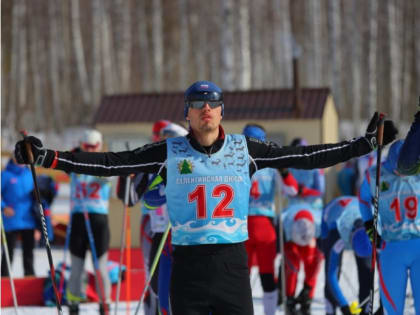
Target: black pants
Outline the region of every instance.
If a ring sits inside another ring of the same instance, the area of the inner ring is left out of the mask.
[[[249,315],[253,314],[252,294],[247,263],[247,254],[243,243],[236,244],[223,244],[188,246],[174,246],[174,260],[170,286],[170,299],[172,311],[174,315],[222,315],[228,314]]]
[[[83,213],[75,213],[72,217],[70,240],[70,253],[84,260],[86,252],[90,246],[84,215]],[[110,239],[110,232],[108,222],[108,215],[104,214],[88,213],[96,252],[98,258],[108,251]]]
[[[24,276],[31,276],[35,275],[34,268],[34,256],[33,251],[35,246],[34,229],[24,229],[26,230],[21,230],[6,232],[6,240],[11,262],[12,264],[14,254],[14,250],[18,236],[20,235],[22,240],[23,254],[23,258]],[[6,262],[4,250],[3,251],[1,265],[1,276],[8,276],[7,264]]]

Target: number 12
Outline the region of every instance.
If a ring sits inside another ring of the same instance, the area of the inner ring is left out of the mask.
[[[212,192],[212,197],[221,197],[223,193],[223,198],[216,206],[213,211],[212,216],[213,219],[218,218],[228,218],[234,216],[234,209],[230,208],[227,208],[232,201],[234,196],[234,192],[231,186],[224,184],[220,184],[215,186]],[[197,204],[196,215],[197,219],[206,219],[207,217],[206,208],[207,210],[206,201],[206,185],[198,185],[192,192],[188,194],[188,201],[191,203],[197,200]]]

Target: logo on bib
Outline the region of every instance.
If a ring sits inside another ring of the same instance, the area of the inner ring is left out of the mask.
[[[193,166],[192,162],[186,159],[184,159],[184,160],[178,163],[178,167],[180,174],[191,174],[193,170]]]
[[[383,191],[387,191],[389,188],[389,183],[385,181],[384,180],[381,184],[381,189],[382,193]]]

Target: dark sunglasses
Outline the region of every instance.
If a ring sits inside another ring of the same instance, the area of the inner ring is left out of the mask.
[[[217,106],[221,106],[223,103],[223,101],[210,101],[207,100],[203,101],[189,101],[188,103],[188,107],[196,109],[201,109],[207,104],[213,109],[219,107]]]

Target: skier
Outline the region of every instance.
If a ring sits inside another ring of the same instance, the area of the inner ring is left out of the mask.
[[[320,267],[323,257],[322,252],[318,249],[316,239],[320,235],[321,213],[317,210],[313,209],[309,203],[303,203],[299,204],[295,203],[282,212],[282,219],[285,239],[284,250],[286,281],[286,314],[292,315],[297,314],[305,315],[310,314],[310,305],[314,296],[317,277],[319,273]],[[296,298],[295,293],[301,261],[304,266],[305,276],[303,288]],[[299,314],[296,306],[300,305],[300,309]]]
[[[1,211],[8,249],[11,262],[13,261],[14,248],[19,235],[22,239],[24,276],[34,276],[34,259],[33,250],[35,246],[35,240],[34,233],[37,226],[36,218],[32,209],[34,201],[32,196],[34,187],[30,170],[26,167],[19,164],[12,157],[7,164],[5,169],[1,173]],[[2,250],[1,275],[3,277],[9,275],[5,258],[4,250]]]
[[[73,315],[79,314],[79,303],[83,301],[82,294],[82,285],[84,274],[84,267],[86,251],[90,248],[89,237],[83,212],[87,211],[93,234],[94,243],[99,266],[99,272],[104,289],[106,307],[109,307],[111,290],[107,267],[107,252],[109,247],[110,233],[108,222],[108,211],[111,188],[111,181],[107,178],[88,175],[77,174],[69,170],[70,176],[70,185],[71,217],[72,227],[70,237],[71,270],[66,292],[67,300],[69,304],[69,313]],[[89,129],[84,131],[79,148],[74,151],[81,151],[77,154],[84,155],[88,152],[95,152],[92,154],[98,154],[102,148],[102,134],[98,131],[93,129]],[[101,304],[101,314],[105,314],[105,310]],[[99,294],[101,294],[101,288],[96,288]]]
[[[382,163],[380,178],[380,196],[378,202],[379,215],[378,220],[379,224],[378,229],[381,252],[379,259],[379,270],[381,299],[386,315],[403,314],[406,294],[406,289],[409,273],[414,299],[414,306],[416,313],[420,315],[420,218],[418,214],[420,193],[420,175],[408,176],[401,176],[397,170],[397,162],[404,140],[398,140],[391,145],[386,161]],[[366,229],[370,237],[373,233],[373,225],[372,204],[376,186],[375,182],[376,166],[367,171],[360,193],[360,209]]]
[[[157,241],[162,235],[167,223],[165,217],[153,215],[161,211],[157,210],[152,212],[142,202],[141,207],[141,212],[142,214],[140,228],[140,242],[142,250],[147,278],[149,277],[149,273],[157,247],[153,248],[153,240]],[[145,300],[145,315],[153,315],[158,314],[158,304],[159,306],[158,296],[156,288],[157,277],[153,277],[153,286],[150,286],[147,292]],[[153,179],[153,174],[137,174],[132,183],[138,196],[137,200],[140,200],[147,186],[148,187]],[[152,142],[158,142],[163,140],[163,129],[171,123],[169,120],[159,120],[154,123],[152,131]],[[156,235],[156,233],[160,233],[160,235]]]
[[[191,85],[185,93],[184,115],[190,126],[190,133],[185,137],[178,137],[147,145],[131,151],[100,153],[74,153],[44,149],[40,140],[31,136],[15,144],[15,155],[19,163],[28,163],[26,143],[30,144],[36,164],[44,167],[99,176],[115,176],[141,172],[158,173],[165,180],[168,211],[172,227],[173,263],[170,292],[171,306],[173,314],[226,314],[239,314],[244,315],[253,313],[252,298],[244,243],[247,239],[247,217],[252,173],[261,168],[324,168],[367,153],[375,149],[378,113],[372,117],[365,135],[359,138],[334,144],[324,144],[301,147],[280,147],[275,144],[240,135],[226,134],[220,124],[224,113],[223,93],[219,87],[208,81],[198,81]],[[387,120],[384,130],[384,144],[390,143],[395,137],[393,123]]]
[[[149,259],[149,271],[164,233],[169,223],[169,217],[167,211],[165,192],[165,186],[161,175],[154,175],[149,181],[149,185],[143,196],[144,205],[149,211],[151,226],[151,230],[153,234],[152,239],[150,257],[153,259]],[[157,296],[159,309],[160,314],[167,315],[171,314],[169,304],[169,282],[171,273],[172,257],[172,248],[170,242],[170,234],[169,234],[160,257],[157,269],[152,279],[150,287],[153,296]],[[187,130],[178,124],[170,123],[161,130],[161,139],[184,136],[188,134]]]
[[[260,278],[263,290],[263,300],[264,310],[266,315],[275,314],[278,296],[274,275],[274,262],[276,255],[276,243],[277,239],[273,221],[275,214],[275,194],[280,192],[281,182],[278,170],[271,168],[266,168],[255,172],[251,179],[252,183],[251,186],[248,216],[248,240],[245,244],[248,256],[248,268],[251,269],[253,256],[256,255],[258,264]],[[261,141],[265,141],[266,135],[265,129],[261,126],[256,124],[247,124],[243,131],[244,136],[252,137]],[[287,170],[282,169],[280,173],[283,179],[284,185],[288,185],[285,190],[293,194],[297,194],[297,182]]]
[[[410,130],[405,139],[398,161],[398,171],[400,174],[407,175],[420,174],[420,96],[418,105],[419,109],[417,113],[415,114],[415,118],[411,126]]]
[[[323,203],[322,199],[325,192],[325,177],[323,169],[314,169],[310,170],[304,169],[297,169],[291,168],[290,171],[298,183],[298,195],[289,197],[288,205],[296,204],[303,203],[302,202],[311,204],[314,209],[322,210]],[[292,140],[290,145],[295,147],[302,146],[307,146],[307,141],[302,138],[296,138]]]
[[[360,302],[365,300],[369,295],[369,286],[370,264],[371,247],[369,239],[364,228],[360,213],[358,198],[353,196],[342,196],[333,200],[324,207],[321,226],[322,249],[325,257],[325,272],[326,278],[324,290],[326,301],[326,313],[329,315],[336,314],[336,307],[340,307],[343,314],[347,315],[356,314],[362,310],[357,306],[357,302],[349,303],[340,288],[338,280],[341,270],[342,254],[345,249],[350,249],[354,250],[358,273],[359,289],[358,297]]]

